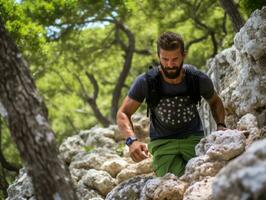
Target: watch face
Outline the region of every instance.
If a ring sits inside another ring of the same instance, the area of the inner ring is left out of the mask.
[[[126,139],[126,143],[125,141],[126,145],[130,146],[128,145],[130,145],[135,141],[138,139],[134,137],[129,137]]]

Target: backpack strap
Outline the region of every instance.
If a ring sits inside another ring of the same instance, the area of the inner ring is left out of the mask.
[[[188,89],[188,93],[190,97],[190,98],[194,104],[200,104],[201,100],[200,89],[199,72],[191,67],[185,67],[185,71],[186,75],[185,74],[185,79]]]
[[[157,66],[150,66],[148,71],[145,73],[145,77],[147,82],[148,88],[148,93],[146,98],[147,108],[147,116],[149,116],[149,112],[153,109],[151,108],[155,108],[159,102],[161,97],[160,92],[160,76],[159,67]]]

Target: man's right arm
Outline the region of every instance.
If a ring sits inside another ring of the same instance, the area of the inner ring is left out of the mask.
[[[141,105],[141,103],[127,96],[124,100],[122,104],[117,113],[117,123],[120,130],[123,134],[125,138],[127,138],[131,136],[134,136],[133,123],[132,125],[131,117]],[[134,141],[129,147],[130,155],[132,159],[136,162],[138,162],[148,157],[148,151],[146,146],[147,145],[143,143],[138,141]]]
[[[140,102],[136,101],[131,98],[127,96],[124,100],[122,104],[117,113],[117,123],[120,130],[124,135],[125,138],[132,136],[134,136],[133,125],[131,119],[131,117],[136,111],[140,106],[141,104]]]

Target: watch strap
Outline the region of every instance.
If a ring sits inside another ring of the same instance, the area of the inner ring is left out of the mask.
[[[125,143],[127,146],[130,146],[133,142],[137,140],[138,139],[134,136],[129,136],[131,137],[127,137]]]

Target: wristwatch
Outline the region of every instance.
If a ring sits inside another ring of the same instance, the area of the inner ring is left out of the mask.
[[[134,136],[129,136],[131,137],[126,138],[125,144],[128,146],[130,146],[133,142],[137,140],[138,139]]]

